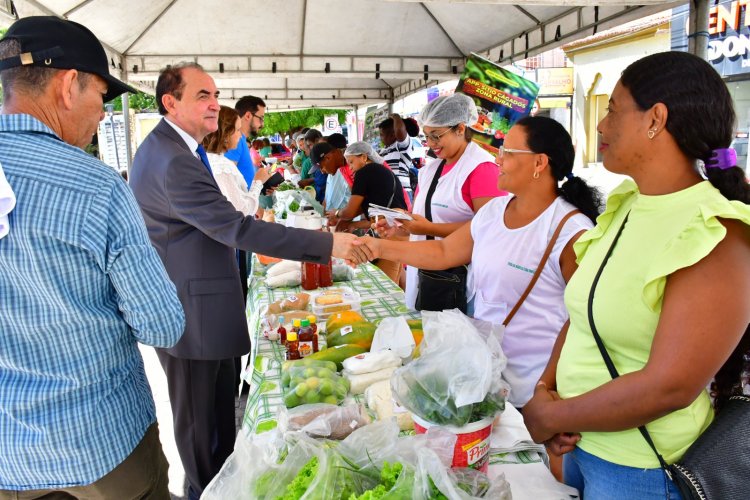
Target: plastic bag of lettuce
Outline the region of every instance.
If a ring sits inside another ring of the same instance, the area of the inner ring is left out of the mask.
[[[240,433],[234,452],[220,472],[203,493],[203,500],[247,499],[258,500],[465,500],[484,499],[503,500],[511,498],[502,494],[503,488],[510,490],[503,478],[490,480],[483,474],[475,471],[465,472],[454,472],[449,469],[456,437],[437,428],[423,435],[399,437],[399,429],[394,419],[390,419],[362,427],[340,442],[313,439],[301,433],[272,431],[254,436],[250,441]]]

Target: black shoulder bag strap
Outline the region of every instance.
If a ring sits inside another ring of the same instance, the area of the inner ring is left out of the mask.
[[[391,172],[393,176],[393,190],[390,198],[386,206],[387,208],[391,208],[392,203],[395,196],[395,194],[397,187],[401,186],[401,185],[396,176],[393,172]]]
[[[444,167],[446,160],[442,160],[439,165],[432,180],[425,199],[425,215],[426,219],[432,222],[431,203],[432,197],[436,188]],[[430,235],[426,235],[426,240],[434,240],[434,236]]]
[[[629,216],[629,212],[625,218],[608,251],[605,256],[601,265],[593,280],[588,300],[588,318],[590,327],[595,340],[602,357],[612,379],[619,377],[619,374],[611,358],[595,325],[593,314],[593,303],[596,287],[601,276],[605,266],[612,254],[616,244],[620,237],[627,222]],[[661,467],[665,472],[671,481],[672,475],[669,467],[661,455],[657,450],[653,441],[645,426],[645,425],[637,427],[645,440],[654,452],[658,460]]]

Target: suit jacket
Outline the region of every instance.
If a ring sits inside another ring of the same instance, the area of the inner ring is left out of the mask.
[[[235,248],[288,259],[325,263],[330,259],[332,248],[332,235],[328,233],[286,228],[278,224],[257,221],[238,212],[220,191],[212,176],[175,130],[162,120],[148,136],[136,152],[131,172],[130,185],[141,208],[150,238],[176,287],[186,315],[186,329],[180,341],[166,352],[178,358],[209,360],[225,359],[242,355],[249,351],[250,345]]]

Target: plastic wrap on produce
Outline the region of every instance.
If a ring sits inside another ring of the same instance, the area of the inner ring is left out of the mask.
[[[404,407],[427,422],[439,425],[463,426],[503,411],[508,386],[502,380],[502,372],[507,363],[500,344],[502,338],[499,330],[489,323],[471,320],[457,310],[438,312],[423,312],[424,339],[421,345],[421,356],[395,372],[391,379],[394,398]]]
[[[350,435],[353,431],[370,423],[371,419],[367,415],[363,405],[355,404],[340,406],[321,403],[319,404],[309,404],[290,409],[282,408],[278,418],[278,426],[280,431],[301,431],[313,437],[324,437],[336,440],[343,439]]]

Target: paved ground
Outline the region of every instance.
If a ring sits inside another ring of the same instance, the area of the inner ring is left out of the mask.
[[[146,371],[154,396],[162,446],[170,465],[169,472],[169,488],[173,500],[181,500],[187,498],[184,471],[176,448],[173,431],[172,417],[167,388],[166,378],[153,348],[144,346],[140,346],[144,361]],[[600,188],[605,193],[617,186],[623,177],[611,174],[598,165],[594,165],[588,168],[576,169],[575,174],[585,179],[591,184]],[[241,420],[247,398],[237,399],[237,405],[238,431],[240,428]]]
[[[169,463],[169,489],[173,500],[187,499],[187,487],[185,483],[185,476],[177,450],[174,437],[171,408],[169,402],[166,378],[153,348],[141,345],[140,350],[143,357],[147,376],[151,386],[154,397],[162,447]],[[239,431],[246,403],[246,396],[236,399],[237,417],[237,427]]]

